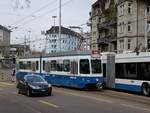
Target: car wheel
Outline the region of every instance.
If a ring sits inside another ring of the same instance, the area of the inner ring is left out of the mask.
[[[142,94],[146,96],[149,96],[150,94],[150,88],[149,84],[143,84],[142,87]]]
[[[19,88],[18,90],[18,94],[21,94],[21,90]]]
[[[51,96],[52,94],[52,89],[50,89],[48,93],[48,96]]]
[[[32,96],[32,94],[30,90],[28,89],[26,93],[27,96],[30,97]]]
[[[50,91],[48,95],[51,96],[52,95],[52,91]]]

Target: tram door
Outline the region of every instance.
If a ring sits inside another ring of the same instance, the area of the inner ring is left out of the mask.
[[[106,67],[106,79],[105,84],[106,82],[106,87],[111,88],[115,88],[115,54],[107,54]]]

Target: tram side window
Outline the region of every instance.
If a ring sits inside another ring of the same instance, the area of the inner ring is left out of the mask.
[[[125,71],[124,67],[125,69],[125,64],[116,64],[116,78],[124,78],[124,69]]]
[[[24,62],[20,61],[22,62],[19,62],[19,69],[30,70],[31,68],[31,62],[30,61]]]
[[[36,70],[40,69],[39,68],[39,63],[40,62],[36,61]]]
[[[43,61],[43,69],[45,72],[45,61]]]
[[[150,62],[144,63],[146,62],[142,63],[138,63],[138,68],[137,66],[138,70],[138,79],[141,80],[150,80]]]
[[[31,68],[31,61],[27,61],[25,68],[30,70]]]
[[[34,62],[31,63],[32,69],[32,71],[36,71],[36,63]]]
[[[63,63],[63,71],[66,72],[70,72],[70,60],[64,60]]]
[[[45,68],[46,72],[50,72],[51,70],[51,63],[50,62],[46,62],[45,64]]]
[[[57,69],[57,61],[56,60],[52,60],[51,63],[51,71],[56,71]]]
[[[137,67],[136,63],[119,63],[121,64],[116,64],[116,78],[127,79],[137,79],[137,69],[136,65]]]
[[[88,59],[81,59],[80,62],[80,74],[90,74],[90,70],[89,61]]]
[[[63,62],[62,61],[58,61],[57,64],[57,71],[63,71]]]
[[[126,78],[133,79],[137,79],[137,70],[136,65],[137,67],[136,63],[127,63],[126,66],[127,71],[126,69],[125,79]]]
[[[19,64],[19,69],[25,69],[22,61],[20,61]]]
[[[92,73],[94,74],[98,74],[101,73],[101,61],[96,59],[97,60],[91,60]]]

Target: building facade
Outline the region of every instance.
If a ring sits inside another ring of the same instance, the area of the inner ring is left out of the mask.
[[[83,40],[81,44],[81,50],[90,50],[90,44],[91,46],[90,42],[91,38],[91,33],[90,32],[86,32],[82,34],[83,38]]]
[[[106,51],[116,51],[117,49],[117,11],[116,0],[97,0],[92,6],[92,10],[90,14],[91,26],[92,37],[91,40],[91,49],[94,50],[99,50],[103,52]]]
[[[125,51],[145,51],[149,49],[150,49],[150,12],[150,1],[148,0],[119,0],[118,3],[117,12],[118,10],[117,17],[118,20],[117,25],[117,47],[118,53],[121,53]]]
[[[80,40],[82,37],[80,34],[67,28],[63,27],[61,27],[61,40],[59,37],[59,26],[57,26],[53,27],[55,26],[51,27],[51,29],[46,32],[46,45],[45,49],[46,47],[46,52],[50,53],[66,51],[70,51],[78,49],[78,48],[80,41]]]
[[[10,35],[11,31],[4,27],[5,26],[0,25],[0,57],[7,57],[9,55],[10,43]]]
[[[30,55],[31,52],[30,47],[29,45],[24,45],[16,44],[12,44],[11,43],[10,48],[9,54],[10,58],[14,58],[27,55]]]

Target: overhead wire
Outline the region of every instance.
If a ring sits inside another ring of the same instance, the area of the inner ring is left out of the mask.
[[[52,9],[49,11],[48,11],[41,15],[29,21],[29,22],[43,16],[50,12],[56,11],[59,7],[55,7],[57,8]],[[31,43],[32,42],[33,43],[39,41],[46,40],[44,39],[37,39],[39,40],[36,39],[32,41],[28,41],[27,43]],[[68,0],[68,1],[62,4],[62,7],[66,5],[72,1],[74,0]],[[26,24],[28,22],[24,22],[24,23],[17,26],[17,28],[21,26]],[[29,14],[31,15],[27,15],[29,16],[24,18],[24,19],[28,18],[28,17],[33,15],[31,14]],[[18,44],[25,44],[23,43],[15,43]],[[20,19],[18,22],[21,21]],[[53,0],[55,1],[57,0]],[[42,9],[41,7],[40,9]],[[38,10],[37,11],[38,13]]]
[[[55,7],[57,8],[54,8],[50,10],[39,16],[25,22],[17,26],[18,27],[28,24],[30,22],[35,20],[39,18],[43,18],[46,14],[46,17],[48,13],[51,13],[57,10],[58,8],[59,10],[59,7]],[[62,4],[62,8],[63,7],[72,1],[74,0],[68,0],[68,1]]]
[[[11,26],[12,26],[17,23],[17,24],[27,19],[28,18],[33,16],[33,14],[34,14],[41,11],[42,10],[50,6],[51,5],[52,5],[58,1],[59,0],[54,0],[50,2],[43,6],[37,10],[31,13],[25,17],[23,17],[23,18],[18,20],[10,25]]]

